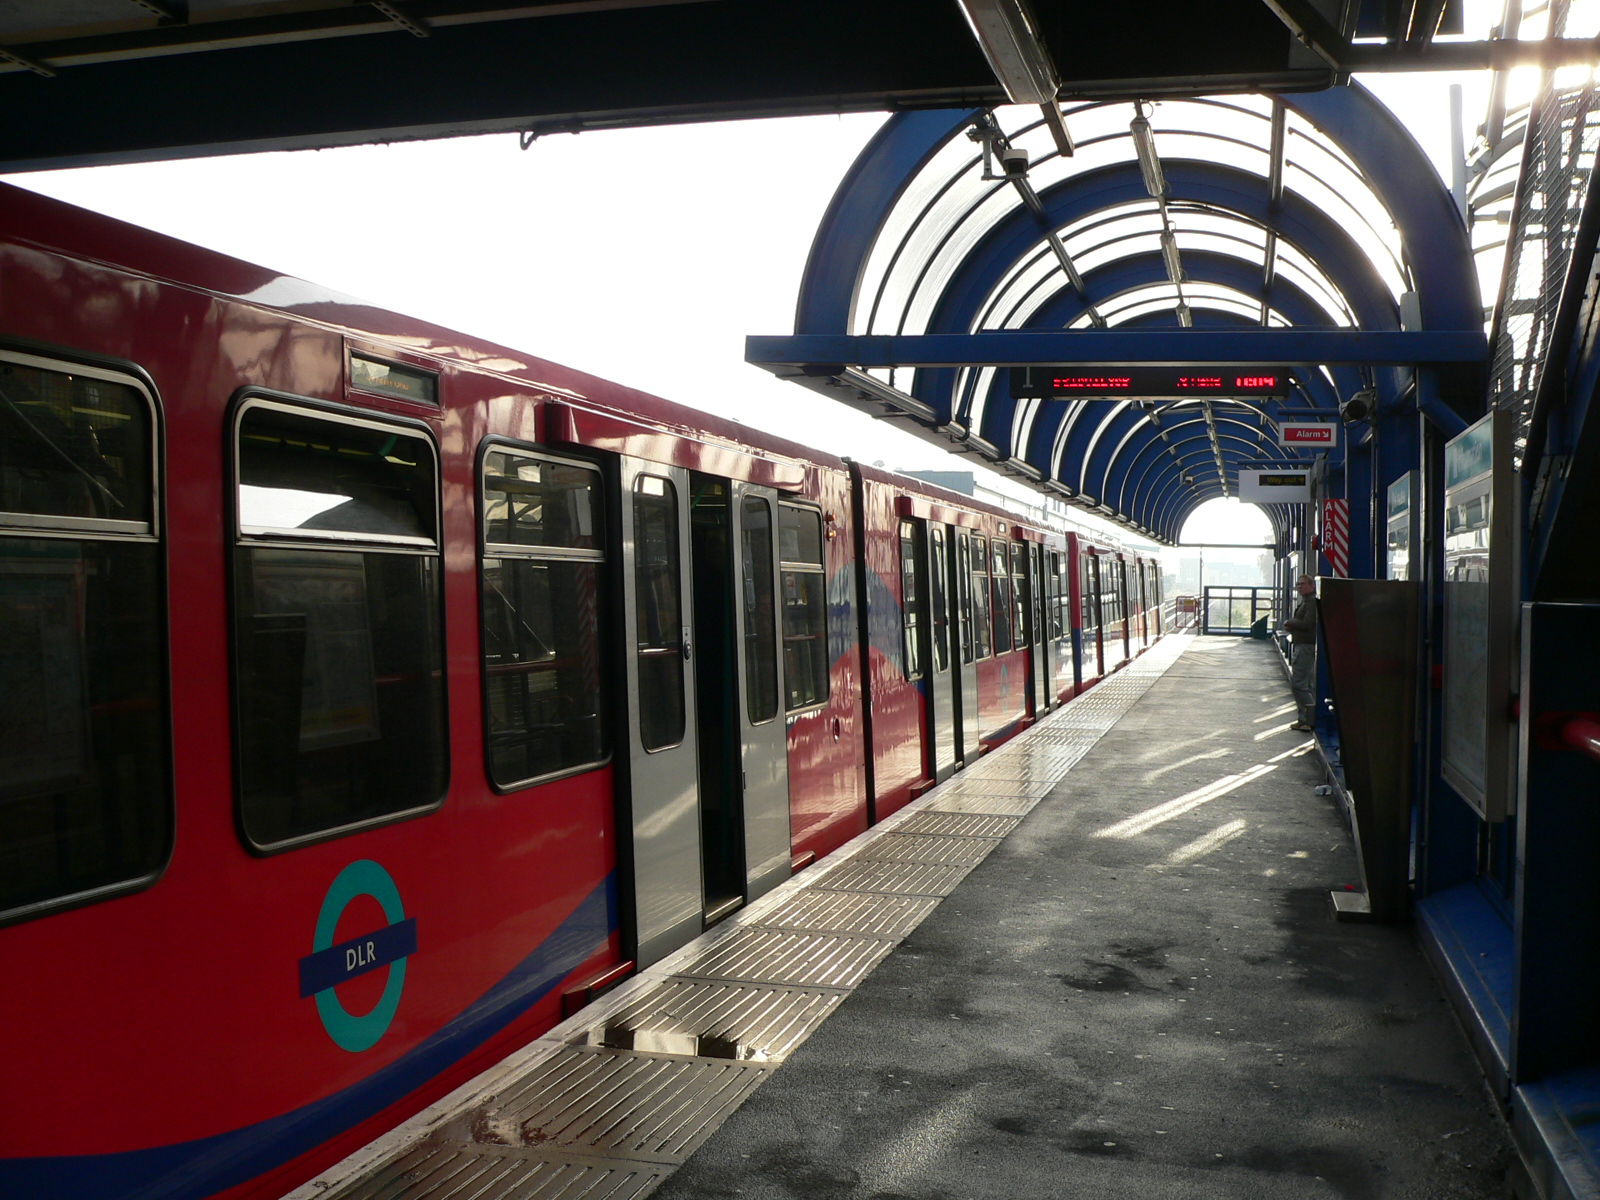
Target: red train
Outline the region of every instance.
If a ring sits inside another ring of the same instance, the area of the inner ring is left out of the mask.
[[[530,1039],[607,983],[661,957],[1123,663],[1162,633],[1154,565],[916,481],[854,465],[572,370],[340,298],[294,279],[0,185],[0,946],[1,1196],[48,1198],[255,1196],[285,1191]]]

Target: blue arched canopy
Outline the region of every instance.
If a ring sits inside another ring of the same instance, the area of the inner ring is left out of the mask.
[[[1161,541],[1174,542],[1187,516],[1207,498],[1237,494],[1241,468],[1339,467],[1346,444],[1318,453],[1278,445],[1283,420],[1339,420],[1340,406],[1360,391],[1380,410],[1407,403],[1419,368],[1474,384],[1485,355],[1481,306],[1466,231],[1457,207],[1412,137],[1364,88],[1344,87],[1312,94],[1082,104],[1065,112],[1076,148],[1064,157],[1032,108],[910,111],[891,117],[842,182],[816,236],[799,298],[794,336],[749,338],[747,358],[865,411],[908,421],[911,429]],[[1225,363],[1291,365],[1295,388],[1287,398],[1015,399],[1011,371],[1025,365]],[[1281,534],[1290,514],[1267,511]]]

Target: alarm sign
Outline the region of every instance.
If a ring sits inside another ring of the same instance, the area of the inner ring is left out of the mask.
[[[1329,423],[1283,422],[1279,427],[1279,441],[1282,446],[1291,446],[1332,447],[1337,443],[1337,424]]]

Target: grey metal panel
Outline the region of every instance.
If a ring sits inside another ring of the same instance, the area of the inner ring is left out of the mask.
[[[933,897],[808,890],[795,896],[760,919],[761,926],[882,937],[903,937],[918,925],[939,902]]]
[[[645,475],[665,478],[676,488],[680,577],[680,612],[684,640],[689,641],[693,626],[688,471],[626,458],[621,461],[621,516],[623,536],[624,638],[627,646],[628,732],[633,879],[637,935],[636,961],[642,968],[692,940],[702,931],[703,895],[694,683],[687,662],[683,673],[685,734],[678,746],[649,752],[643,749],[639,724],[640,689],[637,657],[634,653],[638,615],[636,568],[637,548],[632,499],[636,480]]]
[[[860,861],[852,859],[829,871],[816,882],[815,887],[847,891],[891,893],[941,897],[949,894],[971,870],[971,866],[869,861]]]
[[[444,1127],[441,1133],[470,1143],[584,1153],[605,1157],[671,1164],[681,1163],[767,1077],[767,1068],[757,1064],[567,1046],[546,1059],[499,1097]]]
[[[680,970],[684,976],[762,983],[852,988],[894,948],[895,940],[763,929],[748,926],[716,942],[708,951]]]
[[[599,1025],[579,1035],[574,1042],[644,1051],[773,1063],[783,1060],[830,1014],[844,996],[836,989],[752,985],[672,977],[663,981]]]
[[[955,865],[975,865],[986,857],[998,843],[994,840],[968,837],[944,837],[892,833],[879,837],[854,854],[855,861],[870,862],[902,862]]]
[[[1021,822],[1017,818],[990,814],[967,814],[933,811],[925,809],[897,826],[897,831],[904,834],[988,838],[1004,838]]]
[[[764,894],[791,876],[792,853],[787,748],[787,727],[782,710],[784,690],[782,655],[776,652],[782,641],[780,598],[782,594],[777,552],[778,527],[777,492],[737,482],[732,487],[731,498],[736,524],[734,564],[735,595],[732,607],[736,615],[739,664],[740,727],[742,731],[743,813],[747,902]],[[770,519],[769,558],[762,568],[769,576],[774,602],[767,619],[771,621],[778,703],[772,718],[758,724],[751,724],[744,656],[747,652],[743,542],[745,497],[760,499],[766,503]]]
[[[459,1142],[428,1139],[415,1145],[394,1162],[388,1162],[346,1186],[326,1193],[328,1200],[489,1200],[638,1200],[652,1192],[672,1169],[670,1165],[639,1162],[601,1162],[572,1156],[564,1157]]]

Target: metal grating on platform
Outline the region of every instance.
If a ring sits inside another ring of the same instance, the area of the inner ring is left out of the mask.
[[[968,866],[862,861],[850,859],[820,877],[813,886],[843,891],[884,892],[911,895],[942,897],[949,894],[971,870]]]
[[[622,987],[441,1103],[292,1194],[289,1200],[642,1200],[693,1151],[991,851],[1130,708],[1192,640],[1181,634],[1165,640],[1117,675],[1057,710],[840,851]]]
[[[769,1068],[759,1064],[565,1046],[493,1101],[454,1122],[440,1133],[476,1145],[549,1148],[612,1158],[679,1163],[765,1078]]]
[[[920,834],[951,837],[1002,838],[1011,832],[1020,822],[1019,818],[987,814],[971,814],[925,810],[916,813],[898,826],[896,831],[903,834]]]
[[[803,929],[819,932],[838,932],[881,937],[903,937],[914,929],[938,903],[937,897],[826,891],[813,889],[798,894],[759,919],[762,927]]]
[[[679,975],[745,982],[853,988],[893,947],[897,939],[860,938],[746,926],[735,931],[713,944],[707,951],[679,969]]]
[[[1014,816],[1020,818],[1037,806],[1039,800],[1023,796],[996,796],[955,791],[940,794],[929,802],[923,812],[941,812]]]
[[[337,1192],[324,1193],[331,1200],[507,1200],[639,1200],[650,1193],[673,1168],[668,1164],[600,1162],[528,1155],[514,1151],[456,1142],[442,1142],[429,1138],[392,1162],[386,1163]]]
[[[998,839],[932,836],[895,832],[877,839],[853,856],[858,861],[885,862],[902,862],[975,866],[985,858],[998,843]]]
[[[604,1021],[572,1039],[573,1043],[617,1049],[770,1063],[784,1060],[844,998],[842,990],[747,985],[673,977],[643,994]]]

